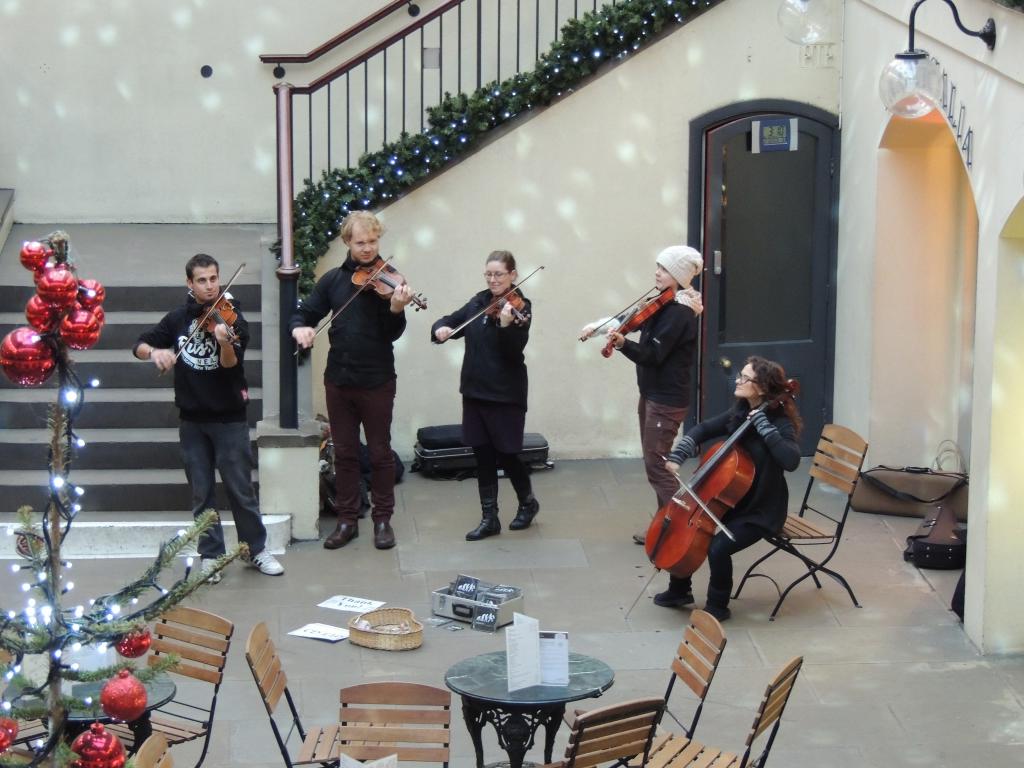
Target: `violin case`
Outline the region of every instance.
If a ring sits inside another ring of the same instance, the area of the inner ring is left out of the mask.
[[[426,475],[471,476],[475,473],[476,463],[471,447],[463,445],[461,438],[461,424],[422,427],[418,429],[414,449],[414,460],[411,467],[411,471],[418,471]],[[539,433],[525,433],[523,449],[519,454],[521,461],[531,470],[550,469],[555,465],[549,459],[549,445],[547,439]]]

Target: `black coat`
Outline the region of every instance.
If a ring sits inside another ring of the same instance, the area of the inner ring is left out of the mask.
[[[465,350],[461,374],[460,391],[464,397],[492,402],[513,404],[527,409],[528,377],[523,351],[528,341],[530,320],[521,325],[514,322],[503,329],[496,319],[482,315],[450,338],[465,338]],[[445,326],[456,328],[488,305],[494,298],[489,290],[483,290],[475,295],[461,308],[435,322],[431,328],[431,340],[436,329]],[[532,317],[532,304],[525,298],[523,314]]]
[[[324,376],[324,380],[337,386],[361,389],[372,389],[396,378],[393,344],[404,332],[406,325],[405,312],[395,314],[390,311],[390,302],[377,295],[368,285],[333,322],[328,332],[330,345]],[[306,326],[315,327],[325,317],[345,304],[360,288],[351,281],[357,264],[349,254],[344,263],[323,275],[307,298],[303,300],[291,319],[290,329]]]
[[[237,315],[233,328],[238,340],[234,343],[238,364],[229,368],[220,365],[220,346],[213,334],[203,330],[197,331],[188,344],[180,349],[205,311],[190,295],[185,304],[165,315],[157,325],[141,334],[135,346],[145,343],[155,348],[167,348],[180,353],[174,365],[174,381],[175,403],[183,420],[227,423],[245,421],[249,394],[243,367],[244,354],[249,340],[248,324],[244,318],[237,300],[231,299]]]
[[[636,364],[638,388],[642,397],[653,402],[668,406],[681,408],[689,405],[691,382],[691,373],[695,356],[699,321],[691,308],[673,301],[665,306],[643,324],[638,342],[626,339],[621,353]]]
[[[738,442],[751,456],[755,469],[753,485],[732,511],[725,516],[725,522],[742,520],[751,522],[771,534],[780,532],[786,519],[788,504],[788,486],[784,475],[784,471],[794,471],[799,466],[800,456],[795,425],[780,407],[766,413],[777,430],[766,439],[762,438],[751,424]],[[739,401],[732,409],[698,424],[686,433],[699,445],[727,437],[743,424],[750,410],[745,401]]]

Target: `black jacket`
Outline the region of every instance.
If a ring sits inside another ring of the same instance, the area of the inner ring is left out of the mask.
[[[780,407],[766,413],[777,430],[765,441],[751,424],[738,443],[751,455],[756,470],[752,486],[732,511],[725,516],[725,521],[748,520],[771,534],[781,531],[786,518],[788,503],[788,486],[784,475],[784,471],[794,471],[799,465],[800,455],[795,426]],[[700,423],[685,434],[706,450],[712,440],[728,438],[746,419],[750,409],[744,400],[728,411]]]
[[[220,366],[220,347],[213,334],[203,330],[198,331],[181,352],[174,366],[175,403],[183,420],[203,422],[232,422],[245,421],[249,394],[243,367],[244,354],[249,340],[249,329],[236,299],[231,300],[237,314],[234,330],[238,338],[235,348],[238,364],[230,368]],[[144,342],[154,348],[167,348],[178,352],[205,310],[190,295],[185,304],[165,315],[157,325],[140,335],[135,347]]]
[[[368,285],[333,322],[328,332],[330,345],[324,376],[324,380],[340,387],[372,389],[396,378],[393,344],[404,332],[406,325],[405,313],[391,313],[389,301],[378,295]],[[291,319],[290,329],[305,326],[315,327],[325,317],[345,304],[360,288],[351,281],[357,264],[349,253],[343,264],[323,275],[307,298],[303,300]]]
[[[464,338],[466,343],[461,375],[460,391],[464,397],[493,402],[515,404],[527,410],[528,376],[523,351],[528,341],[530,321],[520,325],[514,322],[503,329],[497,320],[482,315],[450,338]],[[472,297],[463,307],[435,322],[431,329],[431,340],[436,329],[445,326],[456,328],[489,304],[494,298],[489,290],[483,290]],[[532,305],[528,299],[524,299],[523,314],[532,317]]]
[[[639,341],[626,340],[620,352],[636,364],[638,388],[642,397],[653,402],[674,407],[685,407],[689,405],[691,375],[696,349],[698,322],[693,310],[682,304],[672,302],[661,309],[642,325]]]

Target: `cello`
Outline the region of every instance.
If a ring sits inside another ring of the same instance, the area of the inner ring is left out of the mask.
[[[754,481],[754,464],[750,456],[738,443],[753,422],[749,417],[725,440],[717,443],[706,452],[688,484],[680,479],[680,489],[654,516],[645,537],[645,550],[651,563],[659,570],[665,570],[677,578],[690,577],[706,559],[711,540],[718,529],[734,538],[721,519],[744,498]],[[776,408],[799,393],[799,382],[790,378],[784,395],[761,404],[750,413]]]

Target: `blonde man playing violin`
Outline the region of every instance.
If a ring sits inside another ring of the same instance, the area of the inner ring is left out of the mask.
[[[405,308],[413,299],[413,293],[407,284],[398,285],[386,299],[371,290],[362,290],[353,278],[359,268],[376,263],[383,227],[375,215],[367,211],[352,212],[343,222],[340,234],[349,251],[344,263],[324,274],[293,315],[290,326],[297,345],[304,349],[312,347],[316,325],[329,314],[338,312],[328,332],[330,346],[324,376],[327,408],[335,451],[337,527],[323,542],[326,549],[339,549],[357,537],[360,506],[359,430],[363,427],[372,466],[370,481],[375,548],[388,550],[397,543],[390,522],[394,509],[395,464],[390,434],[396,385],[393,344],[406,330]]]
[[[664,458],[670,450],[689,409],[692,370],[696,352],[699,315],[703,308],[700,295],[689,283],[702,272],[703,262],[699,252],[689,246],[669,246],[656,256],[655,287],[663,297],[666,291],[673,291],[674,297],[639,327],[640,339],[633,341],[620,331],[626,316],[596,321],[582,328],[581,340],[603,331],[608,342],[625,357],[635,364],[639,391],[638,414],[642,452],[648,480],[656,495],[659,510],[679,488],[676,479],[664,466]],[[635,543],[643,544],[646,530],[633,536]]]
[[[190,485],[194,517],[215,506],[215,469],[220,472],[240,541],[249,547],[248,563],[266,575],[281,575],[284,567],[265,548],[266,534],[251,477],[253,462],[247,415],[248,389],[242,365],[249,338],[248,325],[235,301],[232,307],[236,315],[232,328],[221,322],[206,322],[215,301],[221,297],[218,262],[207,254],[195,254],[184,266],[189,295],[185,304],[167,314],[155,327],[141,334],[132,351],[136,358],[152,361],[161,373],[174,370],[175,403],[180,411],[179,437],[186,475]],[[220,581],[220,572],[215,570],[215,560],[225,553],[224,534],[219,520],[201,536],[198,545],[202,570],[210,581]]]

